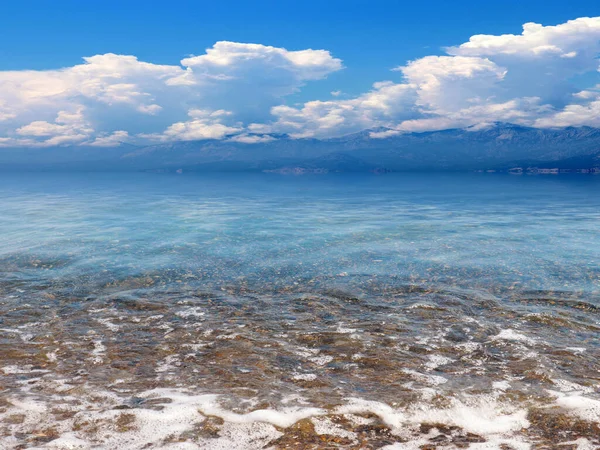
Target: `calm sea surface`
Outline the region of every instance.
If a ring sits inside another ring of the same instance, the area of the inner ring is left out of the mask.
[[[74,449],[327,448],[450,449],[600,448],[600,175],[516,176],[493,174],[423,174],[288,176],[269,174],[4,174],[0,174],[0,448]]]

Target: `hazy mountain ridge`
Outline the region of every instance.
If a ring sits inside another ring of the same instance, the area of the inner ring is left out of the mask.
[[[333,171],[406,170],[472,170],[486,168],[502,168],[520,164],[545,166],[558,163],[572,166],[579,164],[600,164],[600,129],[585,127],[554,129],[538,129],[503,123],[497,123],[481,129],[452,129],[440,131],[400,134],[381,139],[370,138],[374,129],[330,139],[292,139],[284,135],[272,135],[272,141],[255,144],[240,143],[229,140],[218,141],[210,140],[165,143],[146,146],[123,145],[113,148],[85,147],[68,147],[0,150],[0,169],[131,170],[152,170],[169,171],[178,169],[199,171],[244,170],[258,171],[292,167]]]

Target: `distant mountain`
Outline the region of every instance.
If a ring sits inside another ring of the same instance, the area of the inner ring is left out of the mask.
[[[472,128],[392,135],[382,139],[371,138],[371,134],[377,131],[379,135],[386,129],[368,130],[333,139],[292,139],[285,135],[270,135],[274,140],[256,144],[212,140],[177,142],[138,147],[125,144],[115,148],[71,147],[0,150],[0,169],[59,170],[101,170],[200,171],[275,171],[288,168],[297,168],[309,171],[320,169],[327,171],[348,172],[382,170],[402,171],[411,170],[470,170],[496,168],[507,168],[513,165],[535,165],[543,167],[559,164],[594,166],[600,164],[597,156],[600,152],[600,129],[585,127],[572,127],[557,129],[538,129],[503,123],[496,123],[482,129]]]

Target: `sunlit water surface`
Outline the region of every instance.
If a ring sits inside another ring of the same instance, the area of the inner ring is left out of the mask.
[[[272,175],[51,174],[1,174],[0,190],[0,448],[109,449],[283,448],[494,449],[563,448],[600,449],[600,176],[424,175],[336,175],[291,177]]]

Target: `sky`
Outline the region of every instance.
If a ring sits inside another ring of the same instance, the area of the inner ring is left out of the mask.
[[[225,1],[216,2],[60,1],[1,2],[0,16],[0,147],[115,146],[123,142],[138,144],[203,139],[222,139],[251,144],[272,140],[283,134],[293,138],[327,138],[369,129],[374,140],[402,133],[463,127],[477,129],[502,121],[537,127],[600,126],[600,3],[596,1],[439,1],[415,2],[385,1]]]

